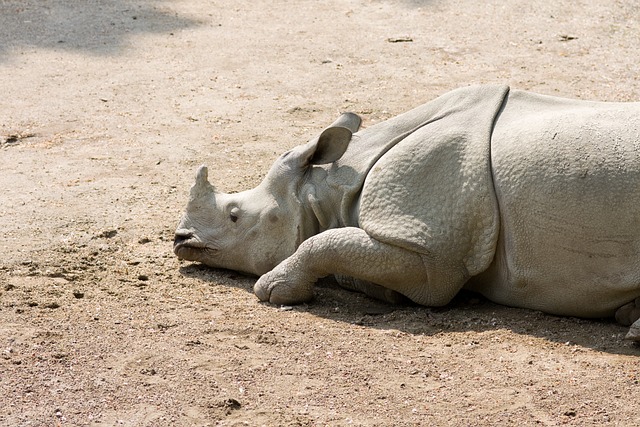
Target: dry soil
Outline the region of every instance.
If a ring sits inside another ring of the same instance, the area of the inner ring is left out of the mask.
[[[523,0],[348,0],[344,1],[92,0],[0,0],[0,426],[165,426],[245,425],[294,426],[352,425],[373,426],[435,425],[470,426],[521,425],[640,426],[640,348],[622,340],[626,330],[610,320],[564,318],[499,306],[472,295],[463,295],[444,309],[385,305],[328,284],[319,287],[312,304],[284,308],[260,303],[251,292],[254,278],[176,260],[171,250],[172,236],[198,165],[208,163],[212,180],[224,191],[240,191],[258,183],[278,154],[312,137],[345,110],[361,114],[367,127],[457,87],[477,83],[502,83],[551,95],[610,101],[640,100],[640,4],[635,0],[561,0],[550,2]]]

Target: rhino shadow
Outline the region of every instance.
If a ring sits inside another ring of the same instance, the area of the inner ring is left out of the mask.
[[[640,345],[622,340],[628,328],[618,324],[612,319],[590,319],[556,316],[533,310],[514,308],[496,304],[473,292],[463,290],[446,306],[437,308],[420,306],[415,304],[391,305],[339,287],[333,278],[325,278],[318,282],[315,291],[315,298],[311,303],[293,306],[292,310],[307,312],[330,320],[382,330],[393,330],[417,336],[432,336],[442,333],[486,332],[502,330],[508,330],[519,335],[541,338],[550,342],[587,348],[600,352],[623,355],[640,355]],[[202,264],[194,263],[180,267],[180,273],[187,277],[196,278],[212,285],[212,292],[219,286],[231,286],[252,293],[256,278],[230,270],[213,269]],[[261,303],[256,300],[257,304],[273,305],[268,303]]]
[[[42,48],[56,50],[84,51],[96,55],[111,55],[119,53],[127,46],[126,39],[139,33],[166,33],[201,24],[194,20],[178,16],[169,10],[159,7],[163,2],[156,0],[115,0],[108,2],[93,0],[74,2],[59,0],[44,2],[40,0],[8,0],[0,3],[0,60],[6,59],[8,49],[19,51],[25,48]]]

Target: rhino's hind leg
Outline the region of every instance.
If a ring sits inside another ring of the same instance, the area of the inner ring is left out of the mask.
[[[640,298],[636,298],[635,300],[621,307],[616,311],[615,316],[616,321],[625,326],[630,326],[630,330],[624,338],[628,340],[640,342]]]
[[[398,305],[408,303],[410,300],[399,292],[393,290],[371,282],[358,279],[348,276],[336,275],[335,277],[339,285],[344,288],[358,292],[361,292],[370,297],[388,303]]]

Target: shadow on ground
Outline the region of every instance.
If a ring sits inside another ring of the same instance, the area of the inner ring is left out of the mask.
[[[447,307],[431,308],[416,305],[394,306],[374,300],[362,294],[342,289],[333,280],[323,279],[316,288],[316,297],[311,303],[294,306],[293,310],[304,311],[331,320],[386,330],[395,330],[415,335],[435,335],[441,333],[481,332],[507,330],[520,335],[527,335],[566,345],[573,345],[614,354],[640,355],[640,345],[622,340],[628,329],[618,324],[612,319],[584,319],[549,315],[538,311],[507,307],[495,304],[472,292],[462,291]],[[181,274],[208,282],[215,286],[231,286],[251,292],[256,279],[228,270],[212,269],[200,264],[189,264],[180,269]]]
[[[196,20],[180,16],[168,8],[169,3],[162,0],[6,0],[0,2],[0,60],[5,60],[10,50],[16,52],[31,48],[59,49],[83,52],[98,55],[110,55],[117,54],[127,46],[127,39],[133,35],[143,33],[168,33],[201,24]]]

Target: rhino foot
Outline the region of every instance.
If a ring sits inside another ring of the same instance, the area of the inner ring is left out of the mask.
[[[625,340],[640,342],[640,320],[637,320],[636,322],[631,325],[629,330],[626,336],[625,335]]]
[[[636,298],[635,300],[619,308],[614,315],[617,322],[625,326],[631,326],[625,338],[625,340],[640,342],[640,298]]]
[[[254,286],[254,292],[260,301],[267,301],[274,304],[285,305],[299,304],[310,301],[313,297],[313,286],[315,281],[309,281],[292,272],[287,271],[281,264],[271,271],[261,276]]]

